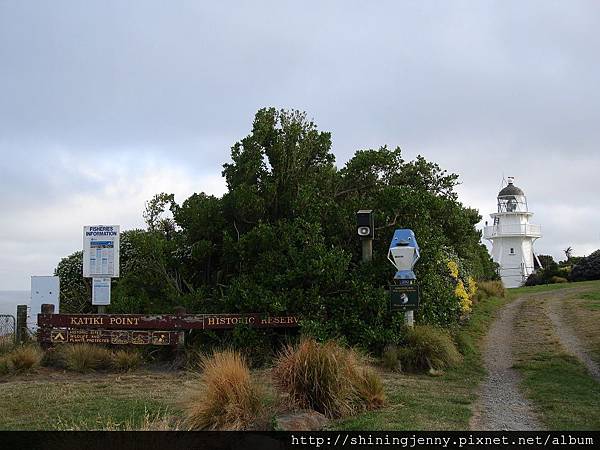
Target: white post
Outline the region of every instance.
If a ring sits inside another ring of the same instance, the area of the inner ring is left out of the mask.
[[[414,311],[412,310],[408,310],[405,314],[405,321],[408,327],[414,327]]]

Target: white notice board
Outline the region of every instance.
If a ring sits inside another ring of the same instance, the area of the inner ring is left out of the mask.
[[[92,283],[92,305],[110,305],[111,283],[111,278],[107,277],[101,278],[93,278]]]
[[[37,316],[41,311],[41,304],[52,304],[55,306],[54,313],[59,313],[59,303],[60,281],[58,276],[31,276],[31,297],[30,308],[28,316],[27,325],[31,330],[37,330]]]
[[[100,278],[111,277],[119,277],[119,240],[120,230],[118,225],[97,225],[93,226],[84,226],[83,235],[83,276]]]

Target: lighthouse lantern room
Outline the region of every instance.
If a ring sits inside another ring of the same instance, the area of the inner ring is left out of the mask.
[[[509,288],[522,286],[526,279],[534,270],[534,258],[538,259],[533,250],[533,244],[541,235],[541,226],[528,223],[532,214],[528,209],[526,197],[523,191],[514,184],[514,177],[509,177],[507,186],[500,190],[497,199],[497,212],[492,214],[493,225],[484,227],[484,238],[492,241],[492,259],[499,264],[499,273],[505,287]],[[538,266],[542,266],[537,259]]]

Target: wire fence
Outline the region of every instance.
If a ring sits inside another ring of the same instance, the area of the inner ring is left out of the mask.
[[[10,315],[0,315],[0,346],[4,345],[13,344],[16,338],[16,320],[14,316]]]

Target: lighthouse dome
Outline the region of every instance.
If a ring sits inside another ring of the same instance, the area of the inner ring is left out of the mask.
[[[525,195],[523,191],[510,182],[508,182],[510,183],[499,192],[498,197],[511,196],[523,196]]]
[[[510,213],[527,212],[527,203],[525,195],[521,189],[514,185],[514,178],[509,176],[507,185],[498,193],[498,213]]]

